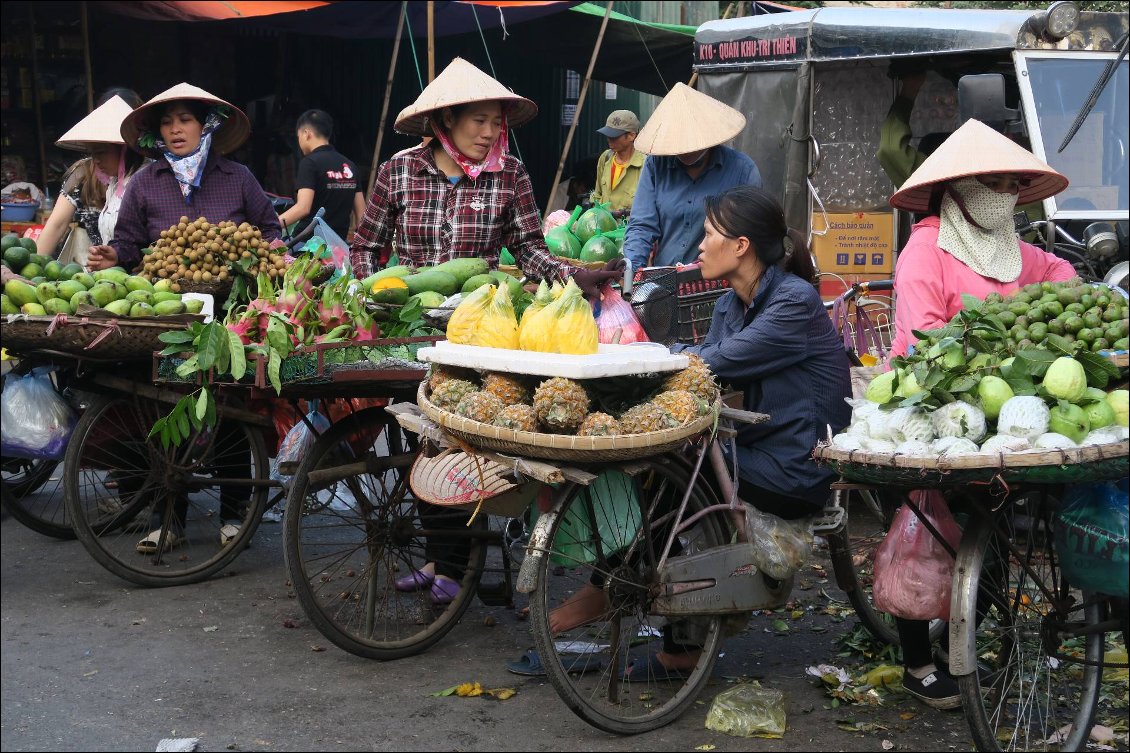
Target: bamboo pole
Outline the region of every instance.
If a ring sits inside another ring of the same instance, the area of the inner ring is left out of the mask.
[[[601,26],[579,95],[572,122],[561,155],[555,177],[548,196],[545,214],[548,214],[549,208],[553,203],[571,145],[580,117],[594,67],[602,44],[613,3],[607,2]]]
[[[41,184],[46,191],[47,183],[47,172],[46,149],[44,138],[42,110],[42,100],[40,90],[39,64],[35,41],[35,28],[34,3],[28,5],[29,36],[31,51],[33,103],[36,123],[40,168]]]
[[[738,3],[730,2],[720,20],[726,20],[734,9]],[[698,72],[697,70],[691,73],[693,74],[689,80],[688,86],[692,88],[694,87],[698,77]]]
[[[401,10],[391,58],[384,99],[379,122],[378,132],[374,148],[367,188],[366,195],[371,194],[379,161],[380,150],[383,142],[394,79],[398,61],[400,44],[406,16],[408,4],[406,0],[401,3]]]
[[[435,77],[435,57],[434,12],[434,1],[428,0],[427,5],[427,44],[428,66],[428,82],[431,83]]]
[[[84,0],[81,4],[81,23],[83,42],[85,75],[86,85],[87,112],[92,112],[94,108],[94,97],[90,43],[88,9],[88,3]]]

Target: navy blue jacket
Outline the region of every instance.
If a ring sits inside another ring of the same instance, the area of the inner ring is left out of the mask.
[[[768,269],[749,310],[732,290],[718,300],[706,339],[700,345],[672,347],[701,355],[720,381],[743,391],[745,409],[770,415],[770,422],[741,428],[737,437],[740,475],[750,483],[787,496],[803,499],[815,506],[825,505],[834,472],[811,459],[812,449],[830,425],[834,434],[849,424],[852,410],[843,398],[851,396],[849,362],[844,347],[816,290],[801,278],[773,267]]]

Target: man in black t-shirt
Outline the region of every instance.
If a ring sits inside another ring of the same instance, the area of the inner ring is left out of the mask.
[[[353,212],[355,221],[359,222],[364,212],[365,202],[359,171],[356,164],[336,151],[329,141],[333,128],[333,120],[329,114],[320,110],[308,110],[299,116],[296,124],[298,145],[305,156],[299,165],[296,182],[297,193],[295,205],[280,215],[280,221],[284,227],[312,216],[318,208],[325,207],[325,222],[344,240],[348,240],[346,236],[350,225],[350,212]],[[300,222],[294,233],[304,230],[308,222]]]

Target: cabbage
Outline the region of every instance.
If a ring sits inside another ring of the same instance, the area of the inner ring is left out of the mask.
[[[888,440],[871,437],[867,437],[860,440],[863,446],[863,449],[869,452],[890,454],[895,451],[895,443]]]
[[[939,437],[963,437],[975,442],[981,440],[986,434],[986,421],[984,412],[979,408],[964,401],[955,401],[935,410],[931,415],[931,420],[934,430]]]
[[[832,442],[832,446],[839,450],[852,451],[864,449],[863,442],[866,438],[858,435],[842,433],[833,437]]]
[[[1080,443],[1081,446],[1117,443],[1127,438],[1128,434],[1128,430],[1124,427],[1116,426],[1112,425],[1094,430],[1088,433]]]
[[[1032,444],[1032,449],[1066,449],[1073,448],[1077,446],[1073,440],[1066,436],[1058,433],[1049,432],[1039,436]]]
[[[934,441],[932,445],[935,454],[950,456],[967,455],[976,453],[981,450],[975,442],[963,437],[943,437]]]
[[[916,439],[909,439],[899,443],[894,450],[896,454],[916,456],[926,456],[934,454],[931,446],[928,442]]]
[[[889,413],[888,420],[889,431],[892,441],[897,443],[912,440],[927,442],[934,439],[934,430],[932,426],[930,417],[921,408],[913,407],[895,409]]]
[[[1050,410],[1041,397],[1033,396],[1017,396],[1007,400],[1001,408],[997,423],[998,434],[1008,435],[1025,438],[1029,443],[1048,431],[1050,419]]]
[[[994,453],[1017,452],[1025,450],[1030,448],[1030,441],[1025,437],[1021,437],[1004,434],[998,434],[987,439],[981,447],[980,452],[993,454]]]

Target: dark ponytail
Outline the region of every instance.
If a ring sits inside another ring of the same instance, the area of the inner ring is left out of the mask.
[[[749,239],[759,260],[767,267],[781,265],[783,269],[809,282],[816,278],[816,269],[803,234],[787,226],[783,209],[773,196],[762,189],[747,185],[732,188],[705,200],[705,215],[723,236],[730,238],[745,237]]]

